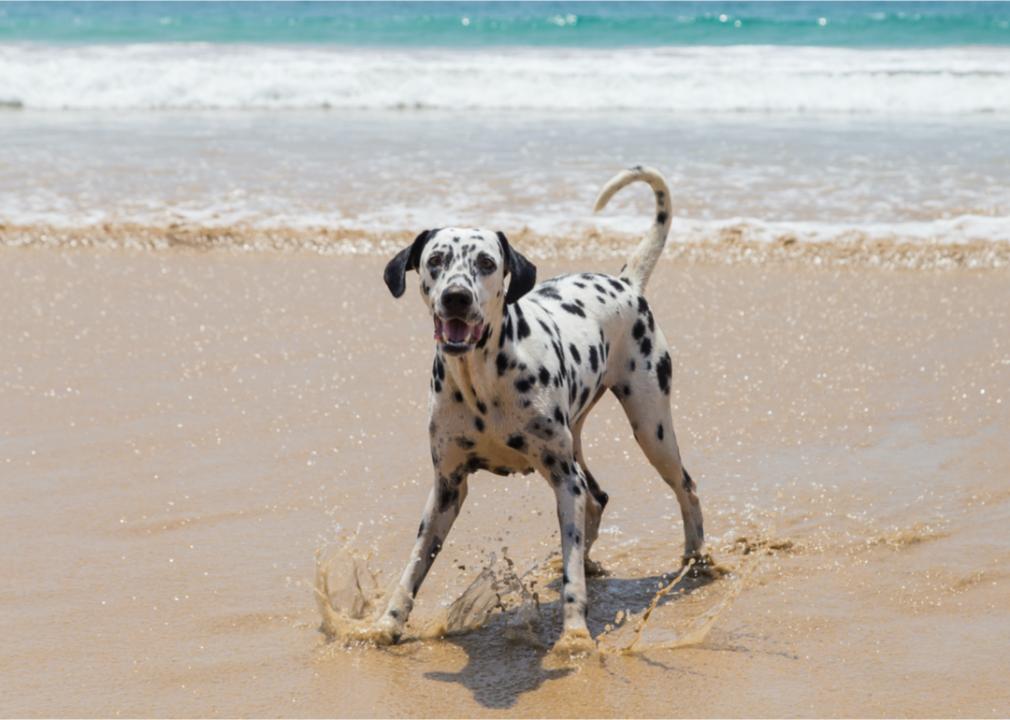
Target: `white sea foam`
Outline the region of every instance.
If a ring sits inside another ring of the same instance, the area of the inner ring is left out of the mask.
[[[38,109],[170,109],[441,108],[600,111],[623,109],[673,112],[814,113],[935,116],[1010,112],[1010,48],[992,47],[862,50],[836,48],[741,46],[603,50],[597,49],[524,48],[458,51],[443,49],[384,49],[186,44],[56,46],[36,44],[0,45],[0,105]]]
[[[267,212],[250,205],[231,203],[218,204],[158,205],[150,202],[145,209],[55,209],[35,210],[6,203],[0,196],[0,226],[42,226],[69,231],[129,225],[154,229],[169,227],[271,232],[286,231],[310,235],[314,232],[339,231],[350,236],[360,233],[363,238],[416,232],[417,228],[444,225],[444,217],[457,217],[468,221],[463,205],[455,209],[446,199],[427,205],[398,205],[347,215],[337,210],[324,212],[293,208],[288,211]],[[1010,243],[1010,217],[993,217],[969,214],[929,220],[885,222],[823,221],[777,221],[745,216],[708,219],[688,217],[673,217],[668,243],[672,245],[734,241],[763,244],[788,242],[838,245],[868,243],[955,246],[977,243]],[[564,246],[591,251],[594,237],[629,237],[627,248],[608,243],[620,256],[632,248],[631,238],[644,232],[648,223],[640,213],[596,217],[586,214],[553,214],[540,207],[536,212],[486,208],[477,219],[460,223],[505,230],[511,233],[529,232],[543,238],[565,238]],[[540,248],[550,254],[549,244]]]

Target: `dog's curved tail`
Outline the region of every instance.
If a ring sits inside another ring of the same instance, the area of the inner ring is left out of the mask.
[[[669,204],[669,190],[665,180],[659,171],[650,167],[636,166],[619,173],[605,185],[595,203],[594,212],[602,210],[616,193],[626,186],[637,181],[647,182],[655,193],[656,203],[655,221],[648,233],[641,241],[619,275],[627,279],[639,290],[643,290],[664,248],[671,223]]]

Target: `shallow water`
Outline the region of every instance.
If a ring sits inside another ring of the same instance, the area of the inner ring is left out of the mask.
[[[1001,271],[913,272],[661,262],[649,298],[674,348],[674,414],[686,464],[699,484],[712,551],[730,574],[661,597],[632,655],[605,651],[626,646],[650,603],[678,571],[682,537],[677,504],[640,455],[616,403],[604,400],[586,427],[588,461],[611,497],[595,556],[611,574],[590,580],[590,626],[605,652],[574,661],[548,652],[560,629],[551,556],[559,545],[551,492],[537,477],[476,477],[461,517],[420,595],[409,633],[420,639],[389,649],[344,646],[321,633],[315,579],[317,550],[330,565],[331,604],[347,608],[348,553],[367,560],[360,584],[381,597],[404,562],[428,486],[425,410],[430,330],[419,302],[391,300],[378,280],[384,258],[283,253],[84,251],[2,248],[0,376],[0,571],[8,581],[0,597],[0,710],[7,715],[634,715],[1007,715],[1007,600],[1010,361],[1007,275]],[[608,269],[613,259],[544,262],[542,276],[570,267]],[[507,591],[488,616],[488,567]],[[477,629],[440,636],[477,618]],[[539,596],[515,590],[514,576]]]
[[[290,230],[323,229],[362,234],[400,232],[456,224],[565,237],[598,232],[641,232],[651,201],[646,192],[629,192],[598,218],[590,210],[601,185],[622,167],[644,162],[662,169],[675,197],[672,243],[718,240],[726,232],[755,241],[848,242],[862,238],[888,243],[960,243],[977,240],[1010,244],[1010,149],[1002,139],[1005,123],[997,117],[952,120],[913,118],[855,120],[773,116],[742,119],[724,115],[678,116],[667,113],[407,112],[72,112],[25,112],[0,113],[6,160],[0,167],[0,222],[7,225],[44,224],[70,228],[95,227],[105,223],[162,227],[222,227],[240,231],[248,224]]]

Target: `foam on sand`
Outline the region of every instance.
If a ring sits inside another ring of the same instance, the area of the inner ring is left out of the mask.
[[[993,238],[982,233],[959,238],[956,234],[919,237],[880,235],[852,228],[837,232],[819,230],[800,236],[792,229],[775,231],[774,226],[756,222],[698,223],[694,232],[673,233],[663,256],[681,261],[727,263],[789,262],[802,264],[920,269],[953,268],[1000,268],[1010,265],[1010,243],[998,235]],[[43,225],[0,225],[0,247],[31,247],[67,250],[91,248],[157,251],[305,252],[326,255],[390,255],[413,237],[412,230],[383,231],[355,229],[236,226],[150,226],[129,224],[64,227]],[[595,258],[624,260],[634,242],[633,234],[585,228],[564,234],[539,233],[527,228],[509,235],[533,258]],[[994,219],[993,225],[1002,227],[1002,220]]]

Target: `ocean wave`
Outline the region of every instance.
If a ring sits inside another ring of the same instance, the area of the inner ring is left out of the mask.
[[[1010,113],[1010,47],[868,50],[832,48],[755,46],[611,49],[524,48],[480,50],[415,49],[411,50],[237,45],[162,44],[62,46],[19,43],[0,46],[0,107],[33,110],[122,109],[151,110],[194,109],[427,109],[589,111],[636,110],[677,114],[708,113],[832,114],[946,116]]]

